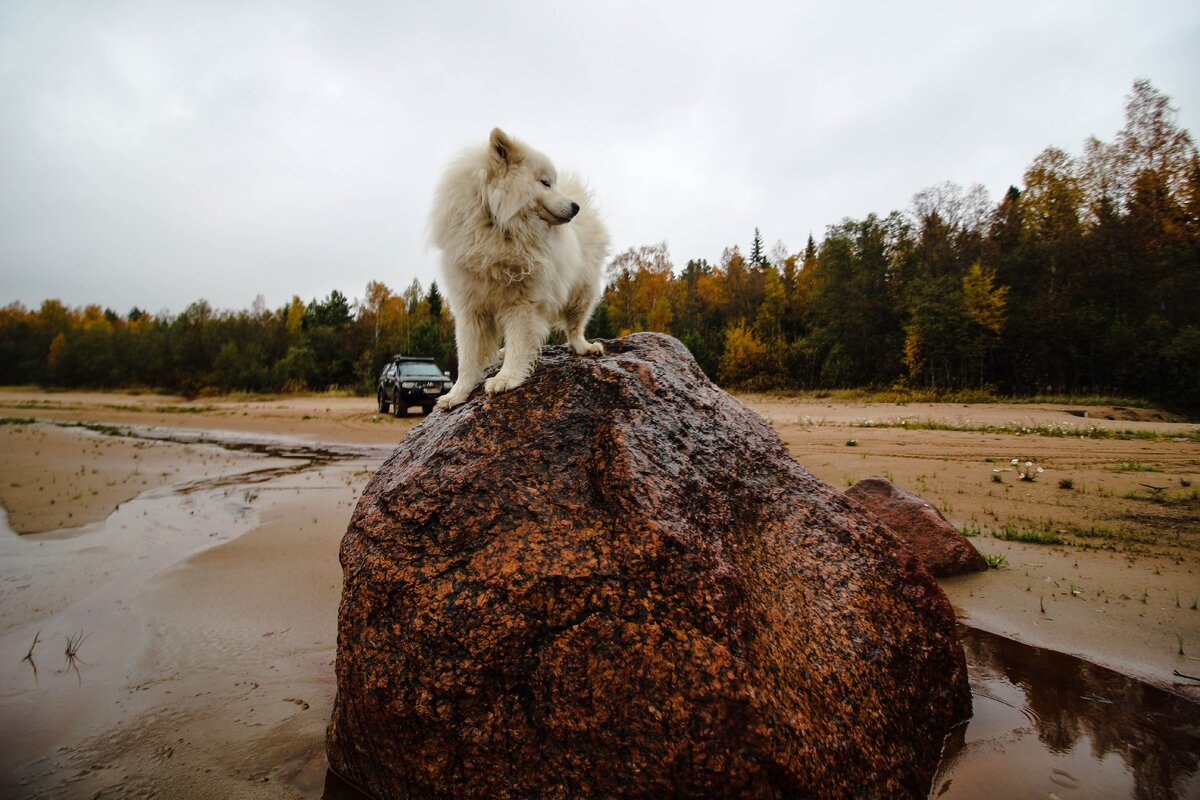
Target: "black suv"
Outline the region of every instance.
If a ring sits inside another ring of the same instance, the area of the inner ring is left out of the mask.
[[[411,406],[420,406],[427,415],[432,410],[436,399],[450,390],[452,384],[447,375],[440,370],[433,358],[421,357],[412,357],[397,355],[383,369],[377,383],[377,397],[379,413],[388,413],[391,409],[396,416],[405,416]]]

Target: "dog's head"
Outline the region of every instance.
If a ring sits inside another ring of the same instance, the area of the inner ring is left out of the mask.
[[[508,136],[503,130],[496,128],[491,133],[489,141],[489,157],[486,185],[486,201],[493,219],[501,228],[509,228],[520,218],[537,218],[552,226],[564,224],[571,221],[580,210],[580,205],[556,189],[557,173],[553,165],[545,155]]]

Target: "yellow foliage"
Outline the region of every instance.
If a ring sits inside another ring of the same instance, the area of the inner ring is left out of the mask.
[[[769,371],[769,357],[766,345],[745,325],[744,321],[739,321],[737,324],[726,329],[725,348],[718,366],[719,380],[724,385],[738,385],[751,377]]]
[[[905,326],[905,336],[903,362],[911,377],[918,375],[924,366],[924,360],[922,356],[922,339],[920,325],[912,323]]]
[[[662,296],[657,299],[654,304],[647,319],[646,329],[650,331],[669,333],[673,314],[670,302],[666,296]]]
[[[965,310],[970,319],[984,329],[998,336],[1003,332],[1007,321],[1006,308],[1008,286],[994,286],[997,271],[992,267],[985,267],[979,262],[975,262],[962,280]],[[907,362],[907,342],[906,344],[906,364]]]
[[[52,341],[49,347],[48,356],[48,364],[53,367],[65,356],[67,348],[65,333],[60,332]]]
[[[302,326],[305,307],[301,299],[294,295],[288,307],[285,323],[286,329],[290,339],[298,339],[302,331]]]

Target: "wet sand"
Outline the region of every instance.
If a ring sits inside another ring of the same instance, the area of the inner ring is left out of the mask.
[[[359,492],[395,442],[419,420],[376,415],[369,399],[313,397],[235,402],[140,396],[0,391],[0,417],[47,420],[43,424],[6,424],[0,433],[0,500],[16,533],[0,531],[0,710],[23,723],[0,734],[0,797],[319,797],[325,775],[322,736],[332,705],[334,637],[340,582],[337,547]],[[869,475],[885,475],[927,497],[955,523],[983,530],[973,541],[981,552],[1006,556],[1008,568],[943,582],[957,609],[970,624],[1145,678],[1174,693],[1200,698],[1196,685],[1171,673],[1200,674],[1200,506],[1188,500],[1186,482],[1200,486],[1200,446],[1190,434],[1197,426],[1164,419],[1083,420],[1053,406],[841,406],[752,397],[743,400],[770,420],[800,462],[835,487]],[[1160,432],[1161,440],[1087,439],[977,432],[855,427],[858,422],[887,420],[889,414],[964,426],[1081,423]],[[1076,538],[1055,546],[1003,541],[988,534],[1006,525],[1054,531],[1074,526],[1114,532],[1112,537]],[[1047,470],[1031,484],[1006,471],[1011,457],[1033,458]],[[132,437],[113,431],[60,426],[68,421],[136,428]],[[73,662],[65,656],[71,636],[85,635]],[[337,457],[323,457],[316,443],[340,443]],[[249,450],[209,443],[233,438]],[[268,454],[264,441],[293,445]],[[1059,489],[1062,477],[1073,479],[1074,489]]]
[[[230,452],[216,445],[158,443],[178,466],[177,481],[144,491],[97,522],[80,528],[17,536],[0,530],[0,598],[5,612],[0,637],[0,701],[5,719],[23,721],[0,734],[0,797],[318,797],[324,780],[323,731],[332,707],[332,666],[341,575],[336,550],[359,490],[391,448],[365,448],[332,460],[298,442],[283,457]],[[75,661],[64,656],[72,637],[82,637]],[[222,452],[229,456],[223,471],[211,468]],[[88,432],[70,428],[68,435],[86,439]]]

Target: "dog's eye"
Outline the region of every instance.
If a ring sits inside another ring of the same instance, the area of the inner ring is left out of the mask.
[[[542,179],[540,182],[544,187],[549,188],[551,187],[551,181],[550,181],[546,179]]]

